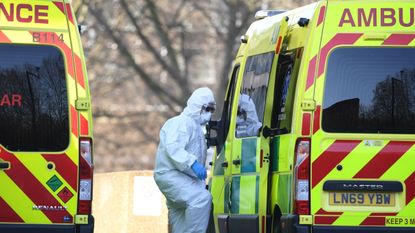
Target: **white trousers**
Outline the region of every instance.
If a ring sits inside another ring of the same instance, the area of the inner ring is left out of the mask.
[[[159,188],[166,198],[167,202],[169,223],[173,232],[170,233],[206,233],[207,227],[209,221],[212,198],[208,190],[205,189],[205,182],[198,180],[178,171],[170,171],[162,174],[154,174],[155,180]]]

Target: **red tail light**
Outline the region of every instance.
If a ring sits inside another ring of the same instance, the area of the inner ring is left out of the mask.
[[[92,188],[93,174],[92,151],[92,139],[88,138],[81,138],[79,148],[79,188],[78,193],[79,197],[78,208],[78,215],[87,215],[91,214],[92,198]]]
[[[310,182],[310,139],[299,138],[296,144],[294,173],[295,175],[295,201],[294,212],[300,215],[310,215],[310,190],[309,186]]]

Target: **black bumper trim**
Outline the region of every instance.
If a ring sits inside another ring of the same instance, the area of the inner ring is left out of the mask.
[[[0,224],[0,232],[3,233],[94,233],[94,220],[93,216],[89,216],[88,220],[89,224],[78,224],[80,225],[70,224],[65,225],[63,224],[43,225],[37,224],[39,225],[33,224]]]
[[[329,226],[323,226],[299,225],[299,219],[298,215],[282,215],[281,218],[281,233],[352,233],[350,232],[357,233],[415,233],[415,227],[383,227],[385,226],[377,227],[366,227],[362,226],[356,227]]]
[[[315,226],[311,229],[313,229],[312,233],[351,233],[349,232],[358,233],[415,233],[415,227],[408,228],[392,227],[343,227],[335,226],[337,227],[329,226]]]

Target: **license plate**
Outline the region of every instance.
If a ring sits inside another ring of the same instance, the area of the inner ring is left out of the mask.
[[[329,192],[329,205],[334,206],[368,206],[391,207],[395,207],[395,194],[391,193],[367,193],[345,192]]]

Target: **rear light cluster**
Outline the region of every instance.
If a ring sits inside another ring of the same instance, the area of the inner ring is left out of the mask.
[[[310,139],[299,138],[296,144],[294,173],[295,177],[295,201],[294,212],[299,215],[310,215]]]
[[[93,174],[92,151],[92,139],[88,138],[80,138],[79,155],[79,190],[78,215],[87,215],[91,214],[92,198],[92,188]]]

